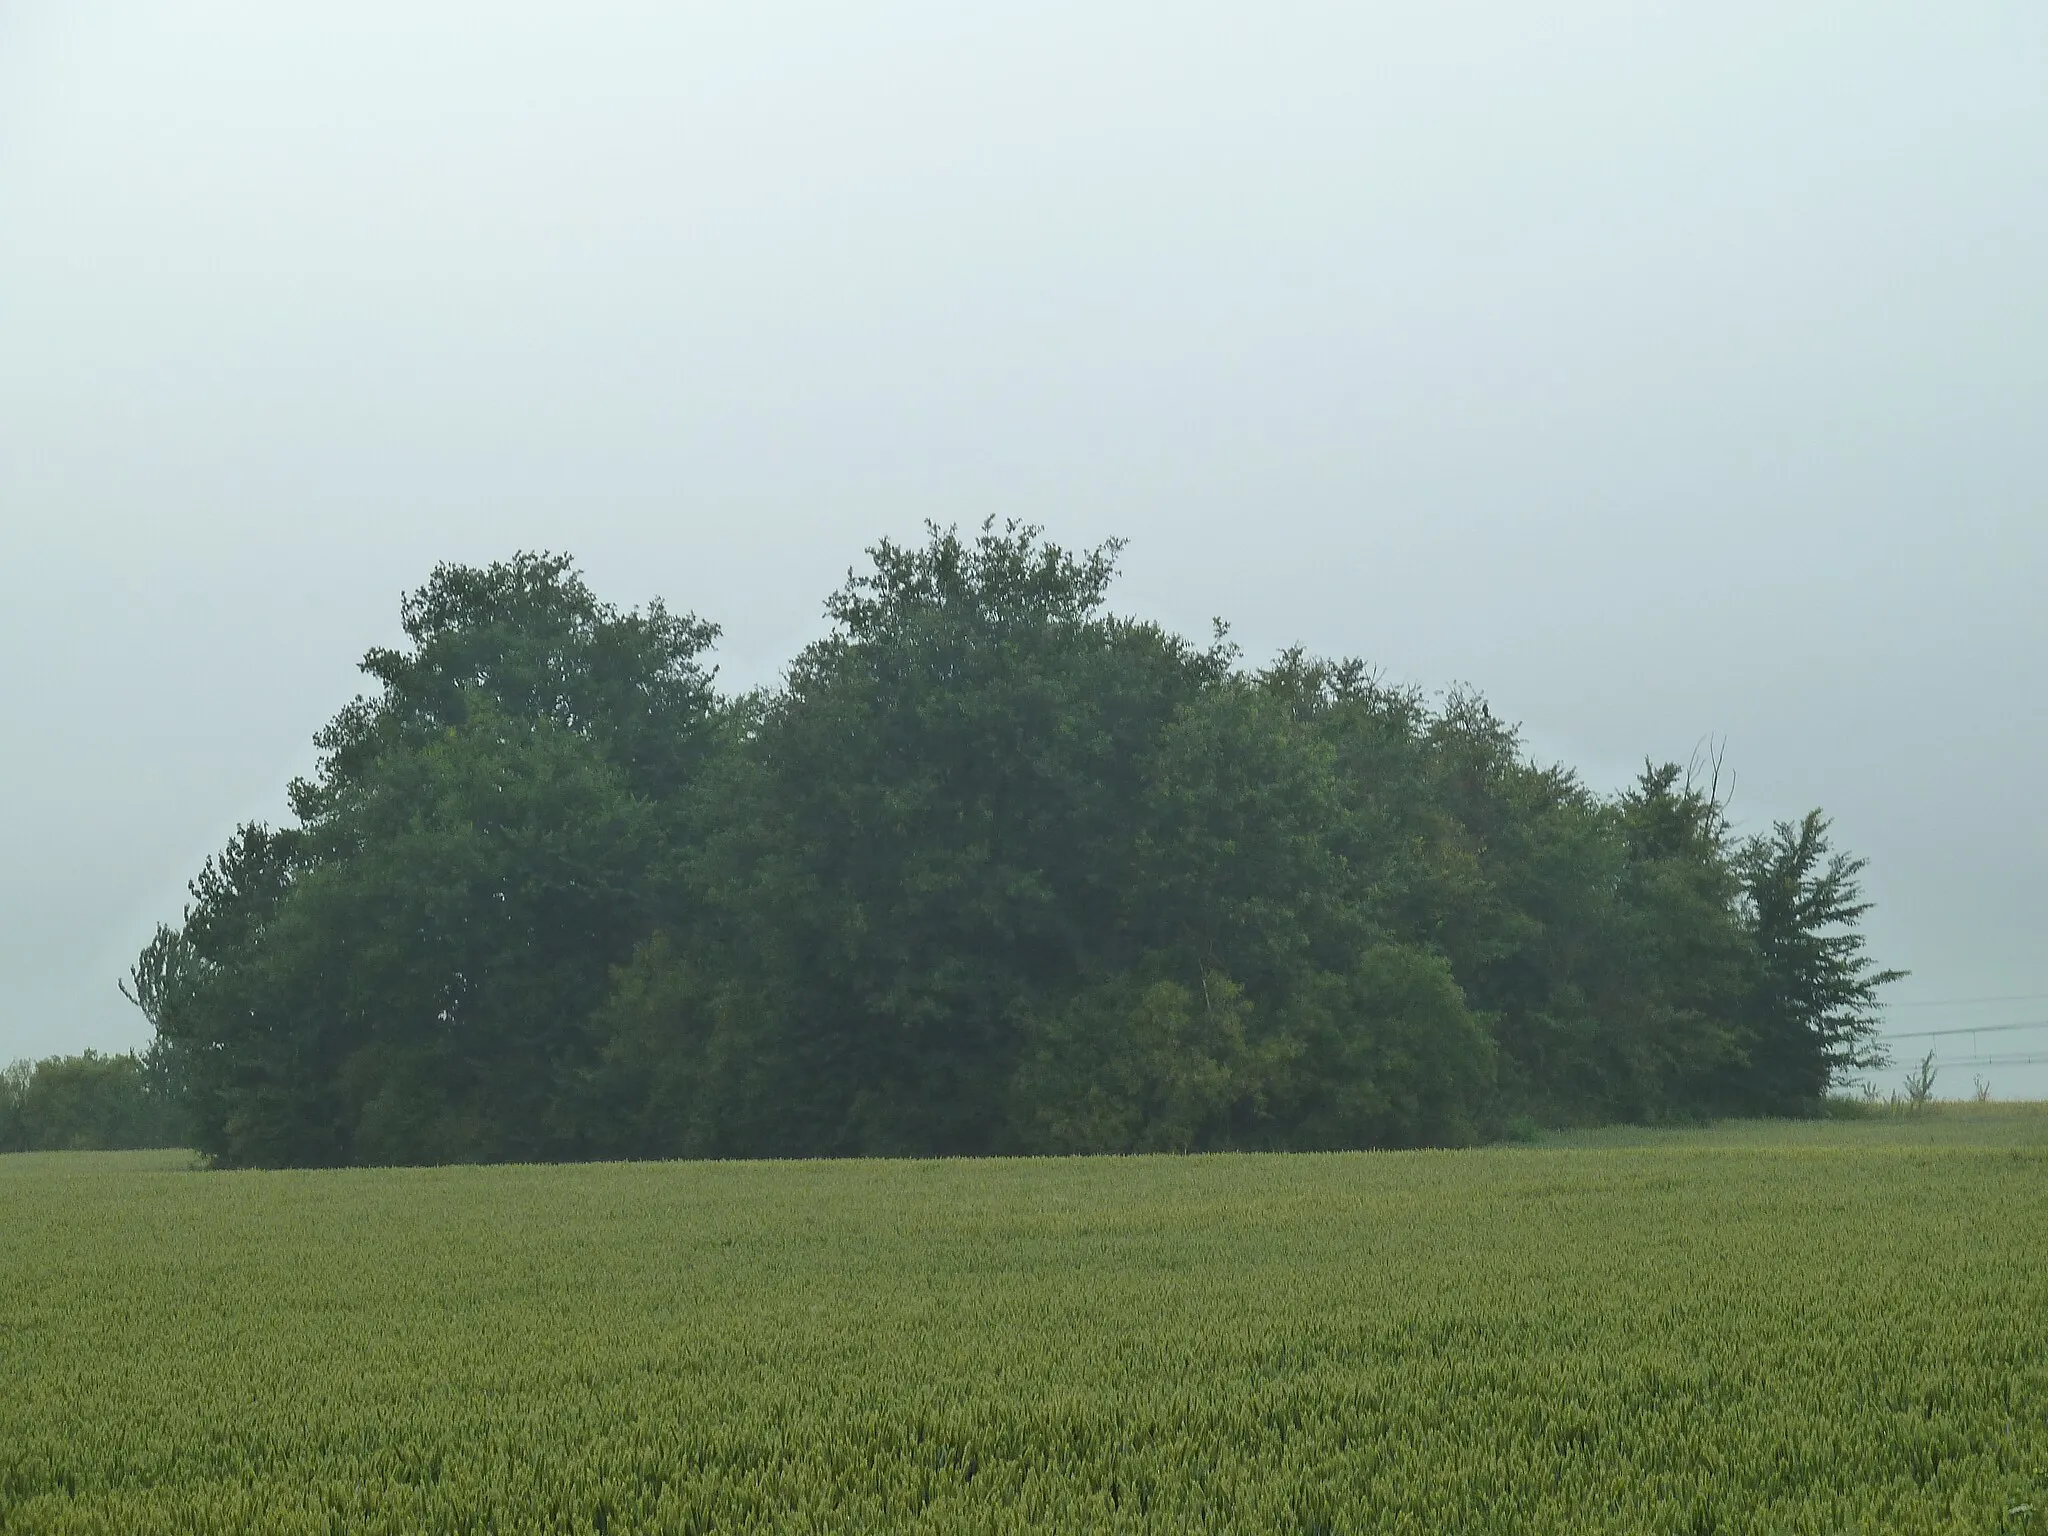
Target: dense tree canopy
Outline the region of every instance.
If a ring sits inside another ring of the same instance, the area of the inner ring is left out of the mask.
[[[178,1146],[187,1133],[183,1113],[163,1074],[157,1052],[145,1058],[131,1053],[103,1055],[88,1049],[81,1054],[15,1062],[0,1071],[0,1152],[140,1149]]]
[[[1444,1144],[1483,1138],[1519,1116],[1552,1124],[1801,1109],[1871,1057],[1878,972],[1858,935],[1860,862],[1832,852],[1821,815],[1740,840],[1713,783],[1660,764],[1612,799],[1525,755],[1514,730],[1466,693],[1435,703],[1364,668],[1288,652],[1263,671],[1106,608],[1117,547],[1070,553],[1026,527],[984,527],[975,538],[937,529],[917,548],[882,542],[826,608],[833,627],[769,689],[723,698],[702,661],[716,631],[658,606],[625,614],[597,600],[564,558],[525,556],[481,569],[442,567],[402,609],[409,649],[371,651],[364,669],[379,685],[321,732],[319,771],[292,786],[293,826],[244,828],[200,873],[181,923],[161,929],[130,978],[201,1149],[229,1165],[700,1155],[923,1154]]]

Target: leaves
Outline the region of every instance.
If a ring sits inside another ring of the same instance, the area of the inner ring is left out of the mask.
[[[1866,1059],[1880,972],[1862,958],[1860,862],[1830,853],[1821,818],[1737,845],[1714,780],[1655,763],[1621,796],[1598,797],[1565,768],[1530,761],[1515,730],[1468,690],[1433,701],[1362,666],[1291,651],[1253,672],[1219,632],[1206,648],[1106,607],[1120,545],[1072,552],[1027,525],[985,523],[972,536],[934,527],[918,546],[882,540],[825,606],[831,626],[772,688],[720,699],[702,659],[716,629],[656,605],[627,614],[599,601],[562,555],[437,570],[400,610],[409,645],[365,658],[377,685],[321,732],[319,773],[293,787],[295,826],[244,828],[200,873],[182,923],[162,929],[129,977],[210,1157],[235,1165],[677,1155],[836,1155],[1395,1145],[1482,1140],[1519,1116],[1559,1124],[1812,1107],[1837,1073]]]
[[[1867,861],[1832,850],[1827,819],[1816,809],[1796,823],[1778,823],[1770,834],[1746,841],[1737,855],[1748,927],[1756,950],[1757,975],[1750,1016],[1755,1056],[1760,1066],[1757,1098],[1780,1104],[1824,1092],[1829,1085],[1855,1069],[1885,1065],[1888,1059],[1876,1041],[1878,991],[1906,973],[1877,967],[1865,954],[1865,940],[1855,924],[1870,908],[1861,893],[1860,877]]]

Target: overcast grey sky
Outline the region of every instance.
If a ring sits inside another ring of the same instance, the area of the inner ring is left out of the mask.
[[[1879,957],[1914,969],[1896,1028],[2048,1019],[2042,668],[2048,629],[2048,6],[2006,3],[1232,3],[1144,0],[697,4],[0,0],[0,1058],[144,1041],[113,980],[239,819],[277,816],[315,728],[355,691],[359,653],[395,637],[397,598],[436,562],[567,548],[615,601],[662,597],[722,622],[727,681],[761,682],[821,626],[819,602],[877,534],[1020,514],[1069,543],[1130,538],[1118,605],[1194,632],[1224,614],[1254,658],[1295,640],[1433,688],[1467,680],[1598,786],[1723,736],[1747,828],[1823,804],[1870,866]],[[1999,1094],[2048,1093],[2048,1067],[1988,1071]],[[1985,1038],[1979,1052],[2048,1052],[2048,1029]]]

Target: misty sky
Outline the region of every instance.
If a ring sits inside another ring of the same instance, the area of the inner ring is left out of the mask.
[[[725,681],[761,683],[822,626],[819,603],[876,535],[1021,515],[1068,544],[1129,537],[1117,606],[1197,633],[1222,614],[1254,660],[1294,640],[1432,688],[1466,680],[1599,787],[1723,737],[1745,829],[1822,804],[1869,869],[1878,957],[1911,968],[1895,1029],[2048,1019],[2044,682],[2048,635],[2048,6],[2006,3],[1404,4],[1086,0],[571,5],[0,0],[0,1058],[144,1042],[114,978],[238,820],[282,815],[285,778],[312,765],[311,733],[356,690],[360,652],[395,639],[397,599],[437,562],[566,548],[614,601],[661,596],[722,623]],[[1999,1094],[2048,1094],[2048,1066],[1986,1070]],[[2047,1029],[1985,1037],[1975,1054],[2048,1052]]]

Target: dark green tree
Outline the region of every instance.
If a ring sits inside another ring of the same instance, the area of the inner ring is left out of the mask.
[[[1128,919],[1135,820],[1149,751],[1177,708],[1225,670],[1223,658],[1102,611],[1115,547],[1077,555],[1040,540],[1035,529],[986,527],[972,540],[938,529],[923,548],[877,544],[870,573],[853,577],[826,606],[834,631],[797,657],[782,688],[743,702],[731,758],[714,785],[722,809],[698,867],[723,945],[700,972],[745,979],[703,1004],[747,1053],[776,1061],[784,1090],[767,1119],[732,1128],[733,1145],[831,1152],[996,1151],[1009,1143],[1005,1106],[1028,1014],[1064,999],[1096,972],[1121,970],[1137,949]]]
[[[1889,1061],[1878,1039],[1878,992],[1907,973],[1878,967],[1866,954],[1866,941],[1856,924],[1871,907],[1860,889],[1865,860],[1832,850],[1828,818],[1815,809],[1798,821],[1776,823],[1771,833],[1747,840],[1734,861],[1742,886],[1743,915],[1755,950],[1756,979],[1745,1018],[1748,1063],[1728,1095],[1736,1108],[1783,1114],[1815,1101],[1840,1079],[1860,1069],[1883,1066]]]
[[[363,665],[383,688],[350,706],[317,738],[324,754],[316,777],[292,785],[299,825],[277,832],[249,826],[201,874],[182,925],[162,931],[135,969],[130,989],[155,1022],[187,1095],[199,1147],[227,1165],[572,1157],[594,1146],[580,1106],[602,1050],[589,1020],[658,914],[675,917],[676,805],[706,751],[713,694],[697,659],[712,631],[659,608],[626,615],[597,602],[563,559],[524,556],[480,570],[444,566],[403,608],[409,651],[372,651]]]

